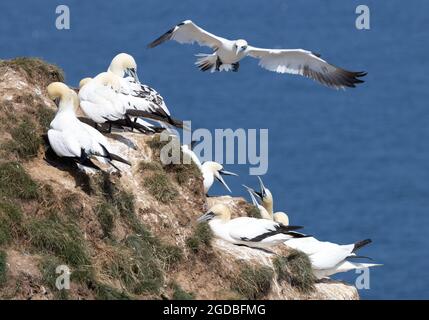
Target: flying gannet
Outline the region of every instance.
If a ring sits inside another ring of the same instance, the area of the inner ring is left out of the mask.
[[[298,226],[285,226],[271,220],[246,217],[240,217],[231,219],[231,211],[225,204],[216,204],[196,221],[201,222],[208,221],[209,225],[215,236],[233,244],[259,248],[267,248],[284,242],[291,239],[306,236],[293,231],[303,227]]]
[[[201,165],[200,169],[202,173],[204,181],[203,180],[204,186],[204,191],[206,195],[213,184],[215,179],[218,180],[231,194],[231,190],[223,179],[222,175],[238,176],[237,174],[224,170],[222,165],[216,162],[212,161],[206,161]]]
[[[144,84],[141,84],[137,75],[137,65],[134,58],[130,55],[125,53],[120,53],[112,59],[108,71],[116,75],[120,80],[120,92],[121,98],[127,110],[127,113],[132,116],[143,117],[163,122],[172,126],[180,128],[183,128],[183,121],[174,119],[172,118],[163,98],[156,90]]]
[[[117,168],[112,162],[114,160],[130,165],[130,162],[110,151],[111,149],[106,139],[102,134],[92,127],[80,121],[76,116],[76,111],[79,105],[79,100],[77,94],[63,83],[55,82],[46,87],[50,98],[58,103],[58,110],[54,118],[50,124],[50,128],[47,134],[50,146],[57,156],[70,159],[85,166],[100,169],[90,160],[94,156],[102,162],[106,162]]]
[[[273,197],[269,189],[264,186],[262,179],[258,176],[259,183],[260,187],[260,191],[258,192],[251,188],[244,185],[243,186],[247,189],[250,194],[259,198],[262,204],[262,207],[267,211],[270,216],[270,219],[274,220],[285,225],[289,225],[289,219],[288,215],[284,212],[280,211],[276,212],[273,211]],[[253,196],[252,201],[253,203]]]
[[[238,71],[240,60],[247,56],[259,59],[259,65],[268,70],[280,73],[296,74],[310,78],[330,87],[338,89],[348,87],[353,87],[357,84],[365,82],[357,78],[365,76],[366,72],[354,72],[348,71],[330,64],[324,60],[319,55],[307,50],[299,49],[271,49],[259,48],[248,45],[247,41],[242,39],[236,40],[229,40],[215,35],[201,28],[190,20],[186,20],[175,26],[148,45],[149,49],[155,47],[168,40],[174,40],[180,43],[197,43],[202,46],[207,46],[213,49],[213,54],[198,54],[199,58],[195,64],[203,71]]]

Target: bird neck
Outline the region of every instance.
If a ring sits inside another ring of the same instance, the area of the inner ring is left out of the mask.
[[[123,77],[125,73],[122,67],[121,67],[114,63],[112,63],[109,67],[108,71],[109,71],[118,76],[122,78]]]
[[[58,114],[67,114],[67,115],[76,117],[75,111],[74,100],[71,98],[65,98],[67,99],[62,99],[59,104]]]

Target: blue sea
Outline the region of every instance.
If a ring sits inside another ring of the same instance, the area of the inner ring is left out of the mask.
[[[359,290],[363,299],[429,299],[429,272],[428,234],[429,230],[429,108],[428,54],[429,2],[421,0],[409,2],[399,1],[313,0],[229,1],[225,0],[187,1],[134,0],[130,1],[16,1],[0,2],[0,58],[4,59],[19,56],[37,56],[59,65],[65,70],[68,84],[77,85],[81,78],[105,71],[112,57],[121,51],[131,53],[138,62],[140,79],[158,90],[164,97],[172,113],[178,118],[192,120],[193,128],[269,129],[269,170],[263,179],[274,195],[276,210],[287,211],[293,224],[304,225],[306,232],[325,240],[346,243],[372,237],[373,243],[360,252],[385,266],[371,270],[369,290]],[[243,60],[238,73],[202,73],[193,65],[196,52],[211,52],[206,48],[169,42],[154,49],[146,49],[146,45],[175,24],[186,19],[191,19],[213,33],[233,39],[244,38],[254,46],[277,48],[303,48],[319,53],[331,63],[356,71],[367,71],[366,82],[355,89],[336,91],[301,77],[277,74],[261,69],[253,58]],[[257,187],[257,178],[248,174],[249,165],[227,165],[226,169],[240,174],[240,178],[226,177],[235,196],[246,196],[242,183]],[[55,9],[61,3],[70,7],[71,30],[56,30],[55,25]],[[370,8],[370,30],[359,30],[355,28],[356,7],[364,2]],[[358,275],[351,272],[335,277],[352,282]],[[224,189],[218,185],[211,194],[225,194]]]

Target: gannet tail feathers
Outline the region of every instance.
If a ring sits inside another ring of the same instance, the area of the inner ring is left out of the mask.
[[[146,111],[142,110],[128,109],[125,113],[129,116],[142,117],[165,122],[174,126],[178,128],[183,128],[183,121],[179,120],[173,118],[168,115],[160,115]]]
[[[106,154],[101,156],[104,157],[112,161],[114,160],[120,162],[124,163],[130,166],[131,166],[131,164],[130,162],[115,154],[109,152],[105,146],[101,144],[100,145]]]
[[[217,64],[218,59],[217,55],[215,53],[213,54],[198,54],[195,56],[199,57],[195,63],[195,64],[202,72],[207,71],[214,72],[216,68],[219,68],[218,62]]]
[[[359,241],[354,244],[354,249],[353,247],[352,253],[356,252],[356,251],[365,246],[368,244],[369,244],[373,241],[370,239],[364,239],[366,240]]]

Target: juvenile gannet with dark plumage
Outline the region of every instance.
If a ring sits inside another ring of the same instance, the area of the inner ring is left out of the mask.
[[[58,110],[54,118],[50,124],[50,128],[47,134],[50,146],[57,156],[71,159],[83,165],[99,169],[90,159],[95,156],[100,161],[109,163],[116,168],[112,161],[118,161],[130,165],[128,161],[121,157],[111,152],[111,148],[106,139],[102,134],[92,127],[80,121],[76,116],[76,111],[79,105],[79,100],[77,94],[63,83],[57,82],[53,82],[47,88],[48,94],[51,99],[58,102]]]
[[[299,237],[306,237],[294,231],[303,227],[298,226],[285,226],[271,220],[246,217],[240,217],[231,219],[231,211],[225,204],[217,204],[196,221],[201,222],[208,221],[209,225],[215,236],[233,244],[259,248],[268,248],[294,238]]]
[[[366,72],[356,72],[348,71],[330,64],[324,60],[319,55],[307,50],[299,49],[273,49],[259,48],[248,45],[247,41],[242,39],[236,40],[230,40],[215,35],[205,30],[198,26],[190,20],[186,20],[175,26],[148,45],[149,49],[155,47],[168,40],[174,40],[180,43],[197,43],[202,46],[207,46],[213,49],[213,54],[199,54],[200,57],[195,64],[203,71],[238,71],[240,60],[248,56],[259,59],[259,65],[268,70],[280,73],[296,74],[310,78],[329,87],[336,88],[355,87],[355,85],[364,82],[358,78],[365,76]]]

